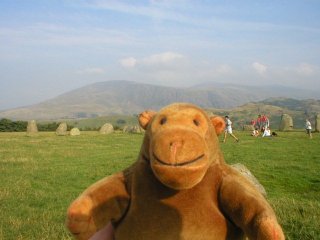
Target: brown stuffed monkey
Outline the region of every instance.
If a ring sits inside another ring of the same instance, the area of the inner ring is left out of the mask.
[[[139,123],[146,131],[138,159],[133,165],[123,171],[107,177],[95,183],[86,190],[70,205],[67,215],[67,226],[76,239],[88,239],[111,222],[114,229],[114,239],[119,240],[207,240],[220,239],[239,239],[280,240],[286,239],[270,205],[258,190],[243,176],[225,163],[219,145],[218,136],[225,128],[224,120],[219,116],[210,117],[199,107],[184,103],[177,103],[167,106],[158,112],[146,111],[139,115]]]

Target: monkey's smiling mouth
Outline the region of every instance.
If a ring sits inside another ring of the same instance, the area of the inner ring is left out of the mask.
[[[188,165],[193,163],[201,159],[206,155],[204,154],[203,154],[199,156],[194,159],[188,161],[175,163],[170,163],[160,160],[154,153],[153,155],[154,159],[158,162],[163,165],[171,166],[175,166],[176,167]]]

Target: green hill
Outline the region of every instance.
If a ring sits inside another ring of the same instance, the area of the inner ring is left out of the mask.
[[[271,98],[258,102],[249,103],[235,108],[229,109],[209,109],[212,113],[223,116],[229,114],[234,124],[234,127],[239,129],[245,124],[249,124],[252,119],[256,119],[259,114],[263,114],[267,115],[270,121],[270,125],[272,129],[276,130],[279,126],[282,114],[289,114],[293,118],[294,128],[297,129],[303,129],[305,125],[305,119],[309,117],[313,126],[315,125],[315,115],[320,112],[320,100],[301,100],[286,98]]]
[[[271,98],[258,102],[248,103],[238,107],[227,109],[207,108],[207,111],[213,114],[222,116],[229,115],[233,122],[234,129],[242,129],[242,125],[249,124],[252,119],[256,119],[259,113],[267,115],[270,121],[271,130],[277,130],[280,124],[282,114],[289,114],[293,119],[295,129],[304,129],[305,118],[309,117],[313,126],[315,125],[314,116],[318,113],[320,113],[320,100],[301,100],[281,98]],[[97,129],[107,122],[117,127],[122,128],[126,125],[136,125],[138,124],[136,115],[132,114],[130,115],[116,115],[74,120],[69,120],[68,124],[82,129],[83,130]]]
[[[175,102],[187,102],[192,103],[204,108],[211,108],[228,109],[248,103],[260,101],[272,97],[288,97],[298,99],[302,99],[306,97],[318,97],[318,92],[307,90],[275,86],[264,86],[260,87],[229,85],[225,84],[215,85],[203,85],[186,88],[177,88],[126,81],[108,81],[91,84],[63,94],[54,98],[38,104],[15,109],[11,109],[4,111],[0,111],[0,118],[7,118],[13,120],[29,120],[33,119],[38,120],[75,119],[88,118],[93,118],[102,116],[123,115],[129,115],[136,114],[146,109],[152,109],[157,110],[168,104]],[[290,101],[293,105],[296,103]],[[271,105],[270,103],[265,103]]]

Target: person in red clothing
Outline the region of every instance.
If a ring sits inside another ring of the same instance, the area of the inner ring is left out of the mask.
[[[267,116],[266,115],[262,115],[261,118],[261,131],[265,131],[264,130],[269,128],[270,127],[269,124],[269,120]]]
[[[254,128],[256,124],[256,122],[253,118],[250,123]]]
[[[256,118],[255,128],[257,128],[257,129],[261,130],[262,126],[262,119],[260,114],[259,113],[257,120]]]

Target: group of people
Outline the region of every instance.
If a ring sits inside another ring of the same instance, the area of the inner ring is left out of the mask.
[[[278,135],[274,132],[271,133],[271,131],[269,127],[264,127],[266,128],[261,129],[261,133],[262,133],[261,137],[266,137],[274,136]],[[255,137],[256,137],[260,136],[260,132],[259,132],[258,128],[255,128],[252,132],[252,134],[251,135]]]
[[[251,125],[254,126],[255,129],[257,129],[261,130],[262,133],[265,129],[270,127],[270,123],[269,118],[265,115],[263,115],[259,114],[257,119],[255,120],[251,120]]]
[[[256,137],[260,135],[260,130],[263,134],[262,133],[262,137],[267,137],[272,136],[272,134],[269,127],[269,119],[264,115],[259,115],[257,119],[258,120],[252,120],[251,123],[253,127],[254,125],[254,129],[251,135]],[[232,127],[232,122],[229,117],[230,116],[225,116],[225,121],[226,125],[223,142],[225,143],[228,134],[235,139],[236,142],[239,142],[239,138],[238,138],[233,134]]]
[[[259,114],[257,119],[255,120],[251,120],[251,124],[254,128],[254,129],[251,135],[255,137],[257,137],[260,135],[260,131],[262,133],[262,137],[268,137],[272,136],[272,134],[270,128],[270,123],[269,118],[265,115],[261,115]],[[275,135],[274,133],[273,135]]]
[[[251,120],[251,124],[254,128],[251,135],[255,137],[259,137],[261,132],[263,137],[277,136],[277,133],[273,132],[271,132],[270,127],[270,123],[269,118],[265,115],[261,115],[259,114],[257,119],[255,120]],[[230,116],[225,116],[225,120],[226,126],[224,134],[223,142],[225,143],[228,134],[236,140],[236,142],[239,142],[239,138],[238,138],[233,134],[232,127],[232,122],[229,117]],[[312,128],[311,123],[308,118],[307,120],[306,118],[305,126],[306,132],[311,140],[312,137]]]

